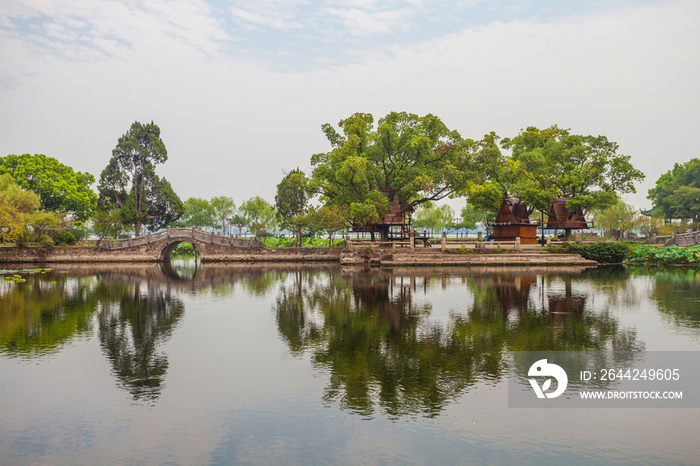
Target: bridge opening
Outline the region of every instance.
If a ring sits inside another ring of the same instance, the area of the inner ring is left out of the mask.
[[[193,281],[196,279],[201,269],[201,263],[193,256],[182,256],[176,255],[176,257],[169,261],[163,261],[159,263],[161,271],[169,280],[180,282]]]
[[[194,247],[196,260],[201,260],[202,255],[199,246],[194,241],[190,241],[186,239],[180,240],[174,240],[163,247],[163,248],[160,252],[158,260],[163,261],[170,261],[175,250],[180,243],[189,243]]]

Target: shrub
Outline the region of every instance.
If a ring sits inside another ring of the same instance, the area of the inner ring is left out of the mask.
[[[70,245],[75,244],[77,240],[75,236],[71,230],[60,230],[55,233],[55,242],[58,244],[65,244]]]
[[[42,234],[37,242],[37,246],[40,250],[44,251],[48,251],[54,248],[55,244],[54,240],[49,236],[45,234]]]
[[[183,241],[176,246],[174,252],[179,253],[194,253],[196,252],[195,248],[191,243]]]
[[[477,250],[475,249],[467,249],[462,248],[458,249],[446,249],[446,253],[451,254],[477,254]]]
[[[630,248],[627,244],[620,242],[602,241],[590,244],[578,244],[566,243],[559,248],[560,252],[567,253],[580,254],[583,258],[601,263],[622,263],[630,253]]]
[[[296,239],[292,237],[291,238],[281,237],[273,237],[271,238],[262,238],[261,241],[266,247],[296,247]],[[312,238],[302,237],[302,247],[329,247],[329,240],[326,238]],[[347,242],[343,239],[333,239],[333,246],[340,247],[345,247]]]

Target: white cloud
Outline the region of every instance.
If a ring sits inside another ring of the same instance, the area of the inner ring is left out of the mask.
[[[298,73],[273,73],[225,55],[218,48],[223,35],[218,25],[208,32],[209,16],[194,1],[174,4],[177,14],[164,3],[150,2],[146,12],[115,2],[79,14],[52,15],[53,22],[68,29],[66,17],[78,18],[88,24],[81,33],[90,39],[90,47],[81,47],[82,39],[57,42],[77,53],[99,53],[99,59],[86,55],[80,63],[62,58],[67,51],[47,52],[54,42],[39,46],[47,37],[27,40],[0,28],[0,68],[9,80],[25,79],[23,84],[0,93],[0,106],[13,111],[0,114],[0,153],[47,153],[79,169],[99,176],[117,139],[134,120],[158,122],[171,158],[161,169],[182,197],[227,194],[241,200],[258,194],[271,200],[283,169],[309,168],[309,155],[329,148],[320,130],[321,123],[334,123],[356,111],[371,112],[378,118],[395,109],[421,114],[433,113],[467,137],[478,138],[492,129],[502,136],[512,136],[528,125],[544,127],[556,123],[580,134],[603,134],[620,144],[621,152],[632,156],[632,163],[649,176],[632,202],[640,208],[650,205],[643,197],[660,174],[695,155],[685,141],[700,121],[700,59],[698,55],[700,5],[693,1],[680,1],[546,23],[531,21],[493,23],[412,46],[397,44],[390,49],[364,50],[361,63]],[[187,13],[196,17],[191,24],[184,20]],[[301,3],[290,3],[289,8],[303,8]],[[296,16],[281,16],[286,21],[296,21]]]
[[[407,22],[413,18],[416,13],[416,10],[406,9],[383,11],[370,11],[353,8],[346,9],[326,8],[325,12],[340,19],[344,23],[351,35],[364,35],[378,33],[382,34],[391,32],[396,29],[402,29],[407,27]]]

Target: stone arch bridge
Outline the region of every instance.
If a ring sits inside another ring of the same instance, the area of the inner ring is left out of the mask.
[[[160,261],[170,261],[172,253],[179,243],[186,242],[192,244],[203,261],[210,259],[217,259],[246,252],[264,249],[263,243],[255,239],[245,239],[221,235],[194,228],[169,228],[162,231],[141,236],[124,239],[114,239],[106,238],[100,243],[99,250],[103,252],[112,251],[116,253],[128,253],[140,256],[145,256],[151,260]]]

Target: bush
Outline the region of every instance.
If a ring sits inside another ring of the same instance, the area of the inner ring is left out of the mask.
[[[48,251],[54,248],[55,244],[54,240],[49,236],[45,234],[42,234],[39,238],[36,244],[38,248],[44,251]]]
[[[262,238],[261,241],[267,247],[296,247],[296,238],[278,237],[280,238]],[[308,238],[302,237],[302,247],[329,247],[329,240],[326,238]],[[347,242],[343,239],[333,239],[333,246],[340,247],[345,247]]]
[[[24,247],[28,246],[28,244],[32,239],[32,234],[31,232],[27,230],[23,230],[18,236],[16,240],[16,243],[17,247]]]
[[[601,241],[591,244],[582,244],[566,243],[559,248],[560,252],[567,253],[580,254],[583,258],[601,263],[622,263],[630,253],[630,246],[621,242]]]
[[[196,252],[195,248],[191,243],[183,241],[176,246],[174,252],[179,253],[194,253]]]
[[[475,249],[466,249],[461,248],[457,249],[446,249],[446,253],[451,254],[477,254],[478,251]]]
[[[72,245],[88,237],[88,230],[81,228],[72,227],[70,228],[50,231],[49,234],[56,244],[61,244]]]

